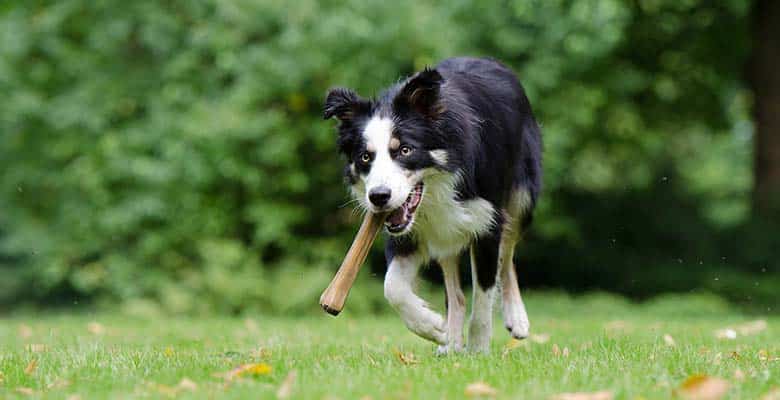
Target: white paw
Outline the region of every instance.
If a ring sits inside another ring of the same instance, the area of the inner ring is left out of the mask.
[[[407,327],[413,332],[423,338],[444,346],[447,342],[446,324],[440,315],[430,312],[426,318],[410,320],[406,321]]]
[[[530,326],[525,309],[522,305],[518,306],[505,305],[504,310],[504,319],[505,327],[513,338],[523,340],[529,336]]]
[[[509,332],[512,337],[519,340],[526,339],[529,335],[530,328],[527,322],[524,324],[520,322],[517,322],[513,325],[507,325],[506,328]]]
[[[449,354],[453,354],[462,352],[464,349],[462,345],[459,346],[451,344],[446,344],[448,345],[439,345],[436,350],[436,355],[439,356],[445,356]]]

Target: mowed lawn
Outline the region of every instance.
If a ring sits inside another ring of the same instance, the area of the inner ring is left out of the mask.
[[[336,319],[324,314],[277,316],[143,318],[110,314],[24,314],[0,318],[0,398],[52,398],[61,399],[126,398],[223,398],[362,399],[455,399],[483,396],[504,399],[547,399],[566,392],[609,392],[617,399],[667,399],[687,393],[680,389],[686,379],[699,374],[724,380],[714,382],[729,385],[725,398],[758,399],[780,386],[780,318],[769,315],[744,315],[715,299],[699,296],[667,297],[637,305],[608,295],[569,296],[534,292],[526,297],[534,336],[522,342],[510,341],[497,313],[492,352],[487,355],[435,356],[434,346],[410,334],[395,315],[352,317],[348,310]],[[468,387],[478,381],[483,385]]]

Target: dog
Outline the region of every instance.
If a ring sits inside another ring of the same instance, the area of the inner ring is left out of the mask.
[[[524,90],[514,73],[499,62],[491,59],[460,57],[447,59],[391,86],[376,98],[363,98],[350,89],[334,88],[328,92],[324,106],[324,119],[336,118],[339,122],[337,148],[348,159],[344,172],[351,193],[365,212],[389,213],[384,226],[388,235],[385,252],[388,267],[384,282],[384,295],[412,332],[439,345],[437,352],[444,354],[464,350],[486,353],[490,346],[494,297],[500,285],[504,322],[512,337],[522,339],[528,337],[530,325],[520,293],[513,261],[514,250],[521,235],[530,225],[542,184],[542,150],[541,133]],[[434,311],[413,290],[420,266],[438,264],[443,272],[446,296],[446,318]],[[470,252],[473,298],[467,341],[464,347],[465,298],[460,284],[459,258],[467,248]]]

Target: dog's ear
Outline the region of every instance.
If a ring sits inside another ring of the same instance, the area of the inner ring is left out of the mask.
[[[401,108],[408,107],[428,117],[436,117],[444,110],[440,102],[440,89],[444,79],[436,69],[427,68],[410,78],[401,90],[395,100],[395,106]]]
[[[355,114],[363,110],[368,106],[368,102],[349,89],[343,88],[334,88],[329,91],[325,100],[323,118],[328,119],[335,117],[341,121],[351,121],[355,116]]]

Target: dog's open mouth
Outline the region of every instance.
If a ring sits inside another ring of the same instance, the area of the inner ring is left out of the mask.
[[[423,183],[419,182],[412,190],[405,201],[401,206],[390,213],[385,222],[386,227],[388,231],[393,234],[402,232],[411,224],[414,219],[414,214],[422,199],[423,195]]]

